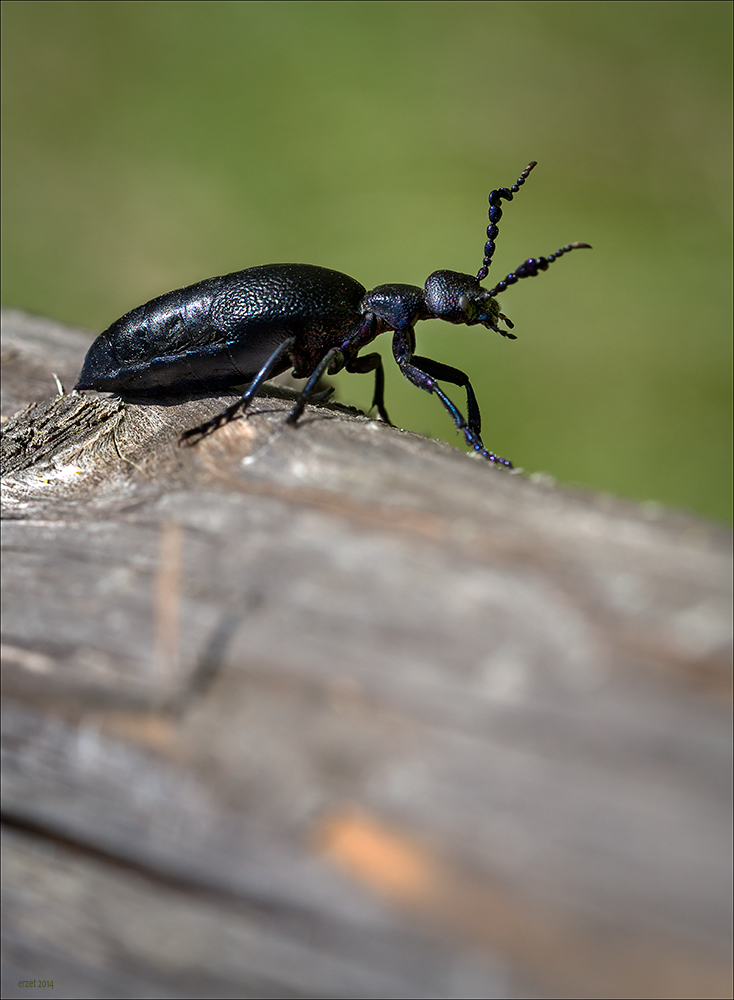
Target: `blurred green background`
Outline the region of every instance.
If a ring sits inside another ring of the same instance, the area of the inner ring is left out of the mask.
[[[486,444],[525,468],[627,496],[681,506],[721,519],[731,517],[731,4],[723,2],[339,2],[9,2],[3,12],[3,301],[99,331],[124,312],[158,294],[209,276],[267,262],[308,261],[345,271],[369,287],[386,282],[422,283],[435,268],[476,272],[482,259],[488,190],[512,183],[530,158],[540,162],[518,199],[506,206],[490,280],[497,281],[527,256],[548,253],[570,240],[589,241],[595,250],[571,254],[535,281],[523,281],[500,298],[520,337],[514,344],[480,328],[454,327],[435,321],[417,327],[419,351],[470,372],[482,408]],[[388,336],[377,342],[388,358],[387,405],[395,423],[461,445],[439,402],[407,384],[391,360]],[[371,400],[372,376],[339,375],[338,398],[364,408]]]

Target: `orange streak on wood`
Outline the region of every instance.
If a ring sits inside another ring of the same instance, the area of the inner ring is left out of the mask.
[[[322,825],[318,834],[319,847],[326,856],[375,889],[405,901],[423,898],[436,889],[437,875],[434,863],[426,851],[412,841],[355,809],[346,809],[330,816]]]
[[[155,601],[157,666],[162,678],[170,682],[176,674],[178,663],[179,637],[179,601],[182,543],[182,531],[181,526],[171,522],[165,522],[162,527],[160,544],[159,567],[156,580]]]

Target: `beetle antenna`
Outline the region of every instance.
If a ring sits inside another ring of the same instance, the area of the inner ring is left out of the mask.
[[[502,217],[501,200],[512,201],[515,193],[517,193],[534,167],[537,165],[537,161],[531,161],[523,171],[514,185],[510,188],[501,188],[491,191],[489,195],[489,225],[487,229],[487,242],[485,243],[483,264],[476,276],[478,281],[482,281],[486,278],[496,246],[495,241],[499,231],[497,224]]]
[[[492,298],[504,291],[511,285],[515,283],[520,279],[531,276],[535,276],[541,271],[545,271],[552,262],[571,250],[583,248],[592,248],[588,243],[576,242],[564,246],[547,257],[531,258],[525,261],[513,272],[509,274],[492,289],[487,294],[487,298]]]

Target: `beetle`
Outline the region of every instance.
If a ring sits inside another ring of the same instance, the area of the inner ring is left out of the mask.
[[[404,376],[420,388],[437,396],[474,452],[494,463],[511,468],[510,462],[488,450],[482,441],[480,408],[468,376],[459,369],[415,354],[415,322],[435,317],[453,324],[481,325],[513,340],[512,323],[502,312],[495,297],[522,278],[535,276],[564,254],[590,244],[569,243],[547,257],[529,258],[490,290],[481,287],[491,265],[504,201],[511,201],[537,163],[532,160],[510,188],[498,188],[489,193],[489,221],[482,265],[476,276],[448,270],[434,271],[422,287],[405,284],[383,284],[369,291],[356,280],[340,272],[309,264],[269,264],[211,278],[158,297],[124,315],[96,338],[87,354],[75,389],[92,389],[153,398],[184,395],[198,390],[219,391],[250,383],[241,398],[205,423],[184,432],[180,443],[195,443],[245,410],[265,381],[292,368],[294,377],[308,379],[286,420],[294,425],[315,393],[320,377],[340,371],[375,374],[373,403],[383,421],[391,423],[385,408],[383,363],[379,353],[358,354],[382,332],[393,331],[393,355]],[[439,387],[439,380],[464,388],[467,400],[467,418]]]

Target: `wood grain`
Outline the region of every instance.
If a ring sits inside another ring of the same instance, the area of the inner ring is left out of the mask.
[[[311,406],[296,428],[283,424],[291,399],[281,388],[255,400],[250,412],[193,447],[179,447],[178,435],[222,408],[221,397],[145,403],[55,390],[52,371],[71,387],[89,338],[54,322],[7,310],[3,315],[3,499],[4,997],[44,995],[17,982],[52,977],[56,997],[724,997],[730,995],[731,536],[724,529],[687,515],[508,474],[449,447],[382,424],[337,405]]]

